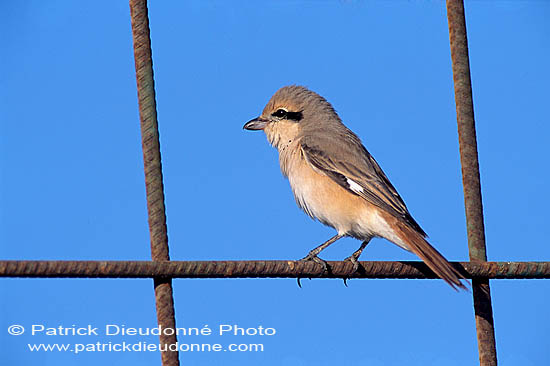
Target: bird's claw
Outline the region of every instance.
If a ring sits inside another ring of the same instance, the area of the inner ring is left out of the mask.
[[[299,288],[302,288],[301,281],[302,278],[301,277],[297,277],[297,283]],[[310,278],[309,278],[310,280],[312,279]]]
[[[303,262],[312,261],[322,266],[323,268],[323,274],[329,272],[329,267],[326,261],[320,258],[315,254],[309,253],[308,255],[300,260],[300,262]]]
[[[360,268],[360,264],[356,256],[352,255],[343,260],[345,261],[349,261],[352,263],[353,267],[353,273],[358,272]],[[347,281],[349,278],[347,277],[345,278],[343,278],[344,284],[347,288],[348,286]]]
[[[349,261],[352,263],[353,267],[353,271],[354,273],[359,271],[360,265],[360,264],[356,257],[352,255],[343,260],[345,261]]]
[[[307,256],[299,260],[299,262],[305,262],[312,261],[322,266],[323,266],[323,273],[321,274],[327,274],[330,270],[329,266],[328,266],[327,262],[320,258],[315,254],[313,254],[310,252]],[[299,276],[297,279],[297,283],[300,288],[302,288],[301,283],[301,279]]]

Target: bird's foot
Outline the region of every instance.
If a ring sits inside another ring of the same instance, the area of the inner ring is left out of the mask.
[[[310,252],[307,256],[301,259],[300,258],[300,262],[305,262],[312,261],[322,266],[323,268],[323,274],[327,273],[330,269],[327,262],[324,260],[318,257],[317,254]]]
[[[345,261],[349,261],[352,263],[353,267],[353,272],[358,272],[360,267],[360,264],[358,260],[357,256],[353,255],[350,256],[343,260]]]
[[[344,262],[347,261],[351,262],[353,265],[353,273],[358,272],[361,265],[357,259],[357,256],[356,256],[352,254],[344,260]],[[344,286],[348,287],[348,283],[349,277],[345,277],[343,278],[344,282]]]
[[[305,262],[312,261],[323,266],[323,274],[325,274],[329,272],[330,271],[330,267],[328,265],[326,261],[318,257],[317,254],[310,252],[307,256],[299,260],[299,262]],[[297,283],[300,288],[302,287],[301,284],[301,279],[299,276],[297,279]]]

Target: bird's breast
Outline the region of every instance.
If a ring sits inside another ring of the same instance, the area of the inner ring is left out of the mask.
[[[368,213],[368,203],[360,197],[348,191],[321,172],[312,167],[305,158],[299,145],[280,151],[281,171],[288,177],[297,205],[310,216],[329,226],[333,227],[341,234],[353,235],[359,225],[365,222],[365,213]],[[362,233],[357,236],[367,236],[371,233],[361,228]]]

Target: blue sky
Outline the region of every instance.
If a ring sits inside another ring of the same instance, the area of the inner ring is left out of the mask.
[[[271,95],[281,86],[300,83],[325,96],[380,163],[435,246],[450,260],[468,259],[446,12],[443,1],[152,1],[150,16],[171,257],[176,260],[298,259],[335,232],[311,220],[296,207],[288,184],[279,172],[277,154],[262,134],[241,130],[243,123],[259,114]],[[25,1],[0,4],[1,67],[0,84],[0,256],[4,259],[150,260],[129,9],[126,1]],[[220,324],[276,328],[275,336],[240,336],[180,337],[181,343],[263,343],[265,352],[186,352],[180,356],[185,365],[448,365],[476,364],[478,359],[471,294],[454,292],[440,280],[351,280],[347,289],[339,280],[305,280],[301,290],[293,279],[174,280],[177,326],[217,328]],[[489,260],[549,261],[548,189],[548,111],[550,2],[520,1],[467,1],[466,9]],[[105,327],[106,323],[147,328],[156,326],[152,280],[66,279],[2,279],[0,285],[2,291],[0,346],[5,364],[32,365],[161,364],[156,352],[29,352],[27,343],[157,342],[155,337],[7,335],[8,325],[83,326]],[[549,280],[500,280],[492,282],[499,365],[538,365],[550,362]],[[378,238],[364,251],[363,260],[417,260],[413,255]],[[345,259],[360,243],[346,238],[323,253],[326,260]]]

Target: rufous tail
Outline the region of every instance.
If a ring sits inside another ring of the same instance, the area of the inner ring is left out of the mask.
[[[410,250],[426,263],[426,264],[433,272],[450,285],[453,289],[458,290],[458,287],[467,291],[467,287],[460,281],[467,279],[453,267],[442,254],[437,251],[422,235],[402,221],[396,218],[394,222],[397,227],[397,235],[409,246]]]

